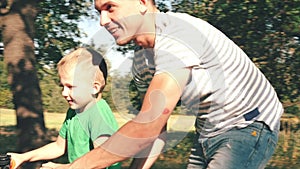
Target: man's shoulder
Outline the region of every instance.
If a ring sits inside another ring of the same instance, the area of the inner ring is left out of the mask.
[[[160,12],[158,15],[157,19],[160,20],[169,20],[171,22],[188,22],[188,23],[195,20],[202,21],[203,21],[202,19],[191,15],[187,13],[173,12]]]
[[[207,27],[208,23],[205,21],[201,19],[185,13],[165,12],[167,13],[161,13],[157,15],[160,15],[156,17],[156,33],[164,37],[167,36],[185,38],[187,33],[191,34],[194,37],[199,35],[196,35],[202,33],[201,29],[202,30]]]

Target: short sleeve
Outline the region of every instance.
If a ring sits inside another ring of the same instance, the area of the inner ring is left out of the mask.
[[[74,110],[70,109],[69,108],[66,114],[66,117],[62,125],[62,126],[59,131],[59,135],[63,138],[66,139],[67,135],[68,125],[70,119],[74,116],[75,116],[76,112],[75,114]]]
[[[117,131],[118,127],[117,121],[116,120],[110,108],[106,102],[105,100],[100,100],[95,107],[97,110],[90,114],[90,122],[88,126],[88,128],[90,135],[92,141],[96,140],[98,137],[103,136],[110,136],[115,132]]]
[[[162,13],[157,17],[156,28],[157,33],[155,43],[155,56],[156,72],[158,73],[165,70],[181,68],[188,67],[199,66],[201,62],[199,56],[202,56],[203,52],[203,44],[198,44],[202,41],[199,41],[203,36],[193,24],[190,23],[194,21],[189,21],[190,18],[187,18],[187,15],[181,14],[174,15],[171,13],[166,14]]]

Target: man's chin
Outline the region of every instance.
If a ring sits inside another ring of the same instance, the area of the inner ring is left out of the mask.
[[[115,39],[117,45],[122,46],[123,46],[129,43],[132,39],[133,38],[126,38],[122,39],[118,38],[120,39]]]

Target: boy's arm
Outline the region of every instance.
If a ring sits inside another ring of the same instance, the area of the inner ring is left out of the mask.
[[[95,141],[94,139],[93,144],[94,148],[98,147],[99,146],[105,142],[109,137],[107,136],[102,136],[98,137]],[[57,168],[64,165],[64,164],[55,163],[51,162],[49,162],[42,164],[42,165],[41,169],[44,168],[48,168],[46,169],[51,168]]]
[[[161,73],[154,76],[146,93],[140,113],[135,118],[124,125],[105,142],[99,147],[94,149],[72,163],[60,168],[70,168],[74,169],[89,168],[104,168],[120,161],[130,158],[153,143],[159,136],[161,131],[167,122],[182,93],[184,87],[189,79],[190,69],[186,68],[166,73]]]
[[[15,169],[16,168],[25,162],[30,162],[42,160],[46,160],[53,159],[59,157],[65,153],[66,144],[66,140],[59,136],[58,136],[56,141],[48,144],[44,146],[34,150],[24,153],[21,154],[17,153],[7,153],[12,156],[11,157],[16,163]]]

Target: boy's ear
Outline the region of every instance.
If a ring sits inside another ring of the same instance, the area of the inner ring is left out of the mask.
[[[99,82],[95,81],[93,87],[92,95],[93,94],[99,94],[97,93],[101,92],[102,87],[103,89],[103,84],[102,84]]]

